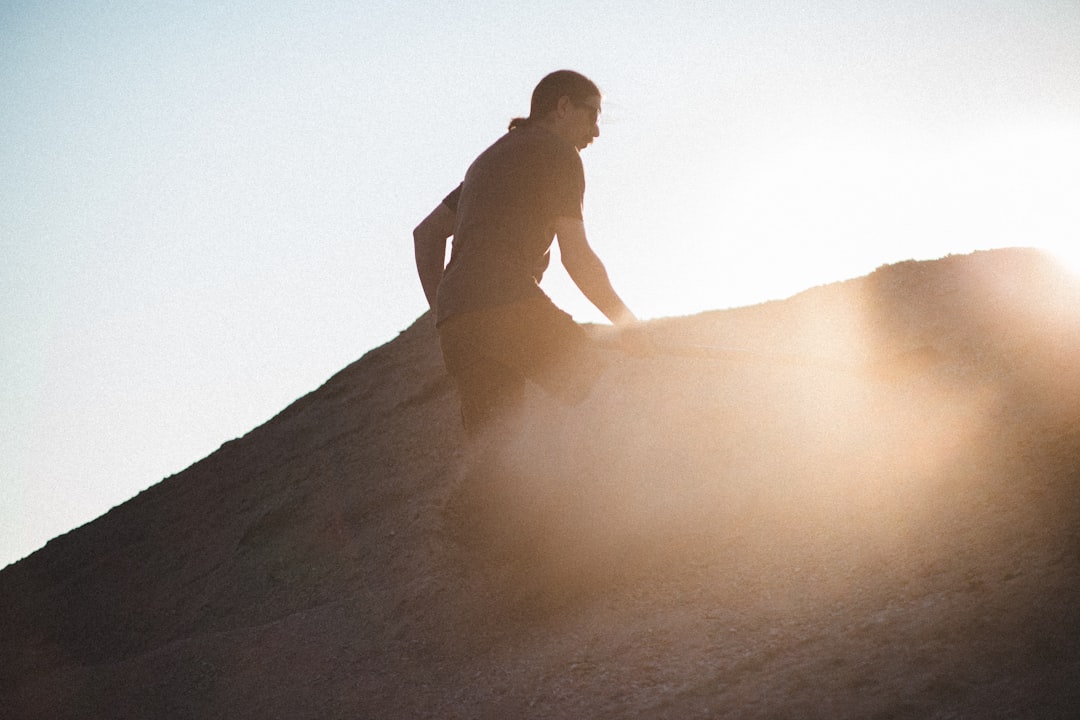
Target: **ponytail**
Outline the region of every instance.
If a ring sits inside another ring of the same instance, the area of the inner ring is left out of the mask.
[[[543,78],[534,89],[531,99],[530,113],[528,118],[514,118],[510,121],[508,130],[524,128],[554,111],[560,97],[569,96],[574,102],[580,102],[591,96],[597,96],[601,94],[595,83],[579,73],[568,70],[560,70],[551,73]]]

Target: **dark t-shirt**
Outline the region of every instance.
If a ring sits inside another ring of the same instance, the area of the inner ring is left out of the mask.
[[[554,219],[560,217],[581,218],[585,183],[582,163],[575,147],[545,127],[536,125],[510,131],[480,155],[469,168],[462,184],[443,201],[457,211],[452,254],[438,291],[438,318],[440,322],[455,314],[511,303],[542,295],[537,283],[547,264],[548,251],[554,237]]]

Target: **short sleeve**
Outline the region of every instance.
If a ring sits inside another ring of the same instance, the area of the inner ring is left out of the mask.
[[[442,204],[443,204],[456,213],[457,211],[463,184],[460,184],[443,199]]]

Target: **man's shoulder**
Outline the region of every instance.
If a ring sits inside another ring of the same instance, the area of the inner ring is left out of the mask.
[[[473,161],[466,173],[459,206],[471,207],[478,202],[489,203],[493,196],[506,197],[524,194],[531,197],[539,193],[568,192],[579,195],[584,191],[584,169],[576,149],[550,130],[530,127],[509,131]]]
[[[581,162],[576,149],[552,131],[540,125],[532,125],[527,127],[514,129],[501,136],[484,154],[512,154],[521,153],[543,155],[548,155],[573,162]]]

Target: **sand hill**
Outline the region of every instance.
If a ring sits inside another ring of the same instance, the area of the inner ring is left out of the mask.
[[[1032,250],[1005,250],[883,267],[867,277],[807,291],[786,301],[649,323],[661,353],[644,358],[612,354],[613,367],[583,407],[567,410],[536,393],[519,434],[466,458],[453,389],[442,368],[434,330],[426,314],[389,344],[372,351],[261,427],[0,573],[0,715],[10,720],[90,718],[1074,718],[1080,705],[1080,286],[1042,255]]]

